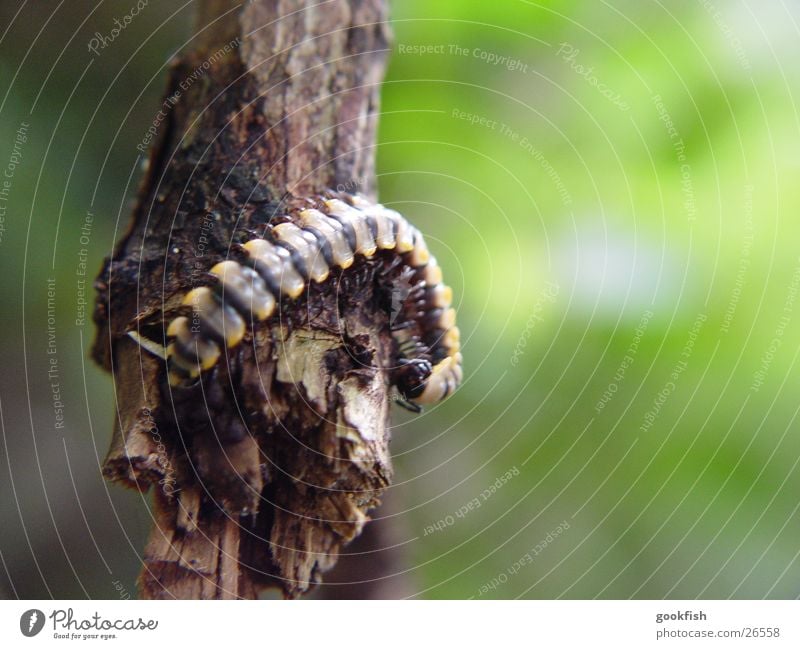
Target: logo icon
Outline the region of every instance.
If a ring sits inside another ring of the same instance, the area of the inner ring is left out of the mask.
[[[43,612],[37,609],[30,609],[22,614],[20,621],[20,629],[23,635],[27,637],[32,637],[37,635],[43,628],[45,621],[45,617]]]

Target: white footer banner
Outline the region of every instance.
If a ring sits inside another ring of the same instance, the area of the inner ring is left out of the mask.
[[[529,647],[576,645],[595,647],[703,646],[736,647],[800,647],[800,604],[796,601],[352,601],[240,601],[216,602],[175,601],[0,601],[0,647],[54,646],[175,647],[207,646],[232,647],[256,642],[261,647],[368,647],[378,649],[409,646],[412,641],[428,648],[444,642],[450,647],[494,647],[506,645]]]

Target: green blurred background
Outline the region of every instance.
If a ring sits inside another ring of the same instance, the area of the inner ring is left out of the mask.
[[[385,595],[433,598],[793,598],[800,595],[800,445],[798,415],[800,123],[797,107],[800,9],[790,3],[582,1],[399,0],[391,4],[396,42],[384,88],[378,157],[380,197],[420,225],[455,291],[464,345],[466,382],[453,398],[417,417],[394,413],[395,485],[383,510],[400,560],[383,581]],[[167,64],[191,37],[192,2],[154,1],[96,57],[86,49],[93,32],[108,33],[135,1],[83,1],[0,4],[0,174],[14,162],[0,228],[0,271],[3,285],[0,478],[0,596],[117,598],[121,586],[131,593],[150,520],[148,498],[104,483],[97,467],[108,445],[114,412],[110,379],[87,359],[93,325],[75,325],[81,248],[86,248],[90,278],[126,225],[139,178],[136,147],[159,108]],[[56,355],[48,354],[48,283],[54,277]],[[55,356],[65,426],[57,428],[49,366]],[[95,215],[88,242],[80,240],[87,211]]]

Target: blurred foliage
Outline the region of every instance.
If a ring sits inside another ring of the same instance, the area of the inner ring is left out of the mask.
[[[395,412],[396,486],[392,488],[393,517],[417,594],[433,598],[797,597],[799,439],[797,434],[798,268],[798,68],[797,8],[771,3],[507,1],[393,2],[395,49],[384,88],[378,155],[380,197],[420,225],[456,293],[464,346],[466,382],[456,395],[418,418]],[[168,59],[190,39],[190,7],[177,2],[152,3],[109,47],[92,57],[85,45],[95,31],[106,32],[131,3],[79,1],[66,10],[46,1],[27,8],[0,8],[7,32],[0,44],[0,77],[7,93],[0,107],[4,165],[21,121],[31,123],[22,163],[15,172],[0,250],[6,305],[2,312],[5,368],[0,384],[5,448],[11,475],[2,474],[2,557],[9,576],[6,595],[115,597],[114,579],[132,586],[149,519],[146,498],[103,485],[96,466],[107,445],[113,413],[111,381],[85,359],[92,326],[73,326],[80,228],[89,209],[96,217],[88,248],[90,269],[98,266],[126,224],[140,173],[136,148],[159,105]],[[53,430],[47,347],[47,277],[57,277],[58,352],[67,429]],[[520,473],[483,498],[497,479],[515,466]],[[481,504],[454,516],[476,498]]]

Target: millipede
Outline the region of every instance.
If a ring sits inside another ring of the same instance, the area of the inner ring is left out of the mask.
[[[219,363],[224,351],[234,349],[243,341],[248,327],[266,323],[278,315],[281,300],[297,301],[312,285],[330,281],[334,272],[343,278],[352,268],[370,262],[390,284],[390,324],[395,351],[389,379],[407,406],[418,411],[420,406],[436,403],[451,394],[462,381],[462,357],[451,288],[443,283],[441,268],[429,251],[421,232],[398,212],[358,195],[331,192],[303,200],[266,226],[263,232],[235,245],[230,257],[213,265],[207,274],[208,282],[192,288],[182,297],[184,312],[169,321],[166,332],[166,346],[157,351],[152,343],[134,331],[128,333],[140,344],[166,359],[169,386],[176,390],[194,385]]]

